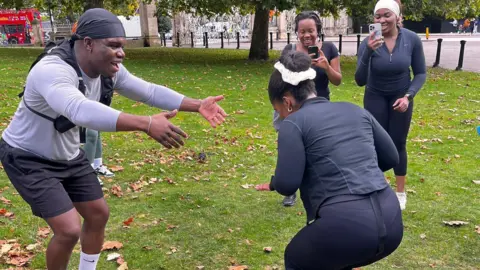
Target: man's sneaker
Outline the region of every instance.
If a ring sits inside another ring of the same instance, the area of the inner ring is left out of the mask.
[[[291,206],[295,205],[296,199],[296,193],[290,196],[285,196],[283,200],[283,205],[286,206]]]
[[[405,210],[407,201],[407,196],[405,192],[397,192],[396,194],[399,201],[400,206],[401,210]]]
[[[104,184],[102,180],[98,177],[97,178],[101,186],[105,185]]]
[[[103,165],[99,166],[96,170],[97,174],[107,177],[113,177],[114,175],[114,173],[109,170],[108,169],[105,165]]]

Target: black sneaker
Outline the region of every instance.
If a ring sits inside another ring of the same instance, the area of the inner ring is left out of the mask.
[[[296,201],[296,193],[290,196],[285,196],[283,200],[283,205],[287,207],[288,206],[294,206]]]

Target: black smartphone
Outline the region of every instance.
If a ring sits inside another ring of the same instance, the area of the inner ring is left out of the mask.
[[[319,58],[319,51],[318,46],[309,46],[308,49],[308,54],[310,55],[314,54],[315,55],[311,56],[314,60],[315,59]]]

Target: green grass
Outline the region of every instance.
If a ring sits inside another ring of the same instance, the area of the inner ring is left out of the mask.
[[[166,150],[143,134],[137,133],[104,133],[104,159],[107,164],[124,166],[125,170],[117,173],[112,182],[105,181],[105,186],[109,191],[115,183],[122,187],[125,196],[119,198],[106,191],[111,213],[105,240],[121,241],[125,246],[118,251],[128,263],[129,269],[193,269],[201,264],[207,269],[228,269],[232,262],[248,265],[250,269],[263,269],[267,266],[283,266],[283,254],[286,244],[305,223],[305,215],[301,202],[291,208],[284,208],[281,204],[282,197],[276,193],[261,193],[240,186],[267,182],[274,170],[276,159],[276,135],[271,125],[272,111],[266,91],[268,79],[273,67],[273,62],[245,62],[248,52],[243,50],[185,49],[133,49],[127,51],[126,67],[133,73],[149,81],[166,85],[188,96],[197,98],[223,94],[226,98],[221,104],[229,114],[228,121],[218,129],[211,129],[205,120],[195,114],[181,113],[171,121],[183,128],[190,136],[184,148],[179,150]],[[427,83],[415,100],[414,117],[408,143],[409,171],[407,187],[409,191],[407,208],[403,213],[405,228],[404,240],[398,250],[386,259],[363,269],[480,269],[480,234],[475,232],[475,225],[480,225],[480,186],[471,182],[480,179],[480,142],[474,128],[480,124],[480,75],[473,73],[429,69]],[[16,94],[21,91],[29,66],[39,51],[34,49],[0,49],[0,130],[5,129],[19,102]],[[28,206],[15,191],[4,172],[0,169],[0,187],[9,186],[1,195],[12,201],[12,205],[0,205],[15,214],[15,219],[0,218],[0,239],[16,239],[23,245],[35,243],[37,228],[46,226],[43,220],[32,216]],[[354,80],[355,58],[342,57],[343,84],[339,87],[332,87],[332,100],[362,104],[364,89],[356,86]],[[139,114],[153,114],[159,110],[115,96],[113,107],[127,112]],[[172,178],[174,185],[164,181],[146,186],[139,192],[126,192],[127,187],[140,179],[147,180]],[[30,265],[30,269],[44,269],[45,253],[39,250]],[[98,269],[116,269],[117,263],[105,261],[108,253],[103,251]],[[468,225],[457,228],[447,227],[442,222],[448,220],[469,221]],[[78,246],[70,263],[70,270],[78,267]],[[199,163],[196,156],[202,152],[207,153],[207,163]],[[129,228],[124,228],[122,221],[135,217]],[[263,248],[269,246],[274,249],[270,254],[264,253]],[[177,252],[169,255],[170,247],[177,247]],[[42,247],[46,247],[47,240],[40,239]],[[9,267],[0,261],[0,269]],[[179,226],[167,231],[169,225]],[[277,51],[272,58],[279,56]]]

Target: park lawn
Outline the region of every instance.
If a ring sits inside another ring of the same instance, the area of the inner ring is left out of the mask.
[[[181,113],[171,120],[190,135],[184,148],[168,151],[142,133],[103,133],[105,164],[118,170],[114,178],[105,180],[105,192],[111,213],[104,240],[122,242],[122,249],[102,252],[98,269],[117,269],[118,263],[106,260],[108,253],[120,252],[130,269],[195,269],[198,265],[210,269],[226,269],[232,265],[246,265],[251,269],[283,268],[283,252],[290,239],[305,225],[306,217],[300,199],[295,207],[286,208],[281,205],[282,198],[278,193],[257,193],[251,185],[267,182],[274,171],[276,159],[276,134],[271,124],[272,112],[266,89],[274,62],[246,62],[248,50],[158,49],[128,49],[125,65],[132,73],[152,82],[166,85],[190,97],[201,98],[210,95],[226,95],[221,104],[230,116],[225,124],[213,130],[204,119],[192,113]],[[480,179],[480,141],[475,129],[480,123],[480,75],[474,73],[429,69],[427,83],[415,100],[414,117],[408,142],[409,164],[407,209],[403,213],[405,229],[404,239],[398,250],[386,259],[363,269],[480,269],[480,221],[480,186],[472,181]],[[14,214],[14,218],[0,217],[0,240],[16,239],[22,246],[39,243],[28,269],[45,269],[44,249],[51,234],[44,238],[37,236],[38,229],[46,226],[44,221],[33,216],[28,206],[15,191],[4,172],[0,168],[0,196],[10,200],[11,204],[0,202],[0,207]],[[0,131],[5,129],[18,104],[17,93],[21,91],[29,66],[40,51],[36,49],[0,49]],[[343,81],[341,87],[332,87],[332,100],[353,102],[361,106],[364,89],[354,83],[355,57],[342,57]],[[138,114],[153,114],[160,111],[116,95],[112,106],[123,111]],[[77,245],[69,269],[78,269],[79,249]],[[462,227],[447,227],[442,221],[468,221]],[[6,254],[0,260],[0,268],[13,267],[5,264]],[[130,218],[134,219],[127,227],[123,222]],[[272,52],[271,59],[278,58],[278,52]],[[120,198],[116,191],[119,186],[123,192]],[[264,252],[264,247],[272,247],[271,253]],[[198,158],[201,153],[206,155],[204,162]]]

